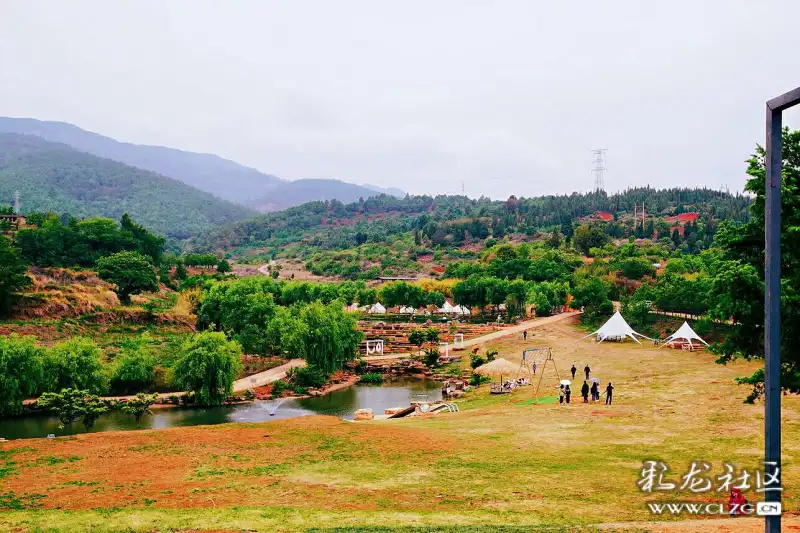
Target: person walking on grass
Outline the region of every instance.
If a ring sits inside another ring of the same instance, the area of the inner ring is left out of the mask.
[[[559,396],[559,403],[562,404],[564,403],[564,393],[565,395],[564,384],[560,385]]]
[[[582,386],[581,391],[581,392],[583,399],[583,403],[588,403],[588,397],[590,389],[586,381],[585,380]]]
[[[573,364],[571,368],[572,379],[574,380],[577,369],[574,364]]]
[[[534,361],[532,365],[532,372],[535,376],[536,373],[536,371],[537,365],[535,361]]]
[[[527,330],[523,330],[523,339],[526,340],[527,338]]]
[[[585,379],[588,380],[590,376],[590,372],[591,370],[588,364],[588,362],[584,369],[585,375]]]
[[[565,387],[565,391],[566,403],[569,404],[570,402],[571,394],[571,390],[570,385],[568,385]]]
[[[612,403],[612,399],[613,391],[614,387],[612,386],[611,382],[609,382],[607,387],[606,388],[606,405],[608,405]]]
[[[594,381],[591,387],[591,391],[592,401],[598,401],[599,399],[599,394],[598,383]]]

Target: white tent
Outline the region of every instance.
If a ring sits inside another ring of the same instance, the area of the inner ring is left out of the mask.
[[[636,336],[652,340],[652,339],[634,331],[628,324],[619,312],[615,312],[611,318],[597,330],[583,338],[585,338],[596,334],[599,342],[609,339],[622,339],[628,337],[641,344]]]
[[[348,311],[355,312],[359,310],[359,306],[357,302],[355,302],[348,306],[345,306],[345,310]]]
[[[386,308],[379,302],[377,302],[370,307],[367,312],[371,314],[382,314],[386,313]]]
[[[676,332],[666,338],[663,342],[662,346],[669,344],[674,344],[678,342],[685,343],[683,342],[688,342],[689,346],[693,348],[692,340],[697,340],[708,346],[708,343],[701,338],[689,325],[687,322],[684,322]]]
[[[399,310],[400,315],[401,314],[414,314],[416,310],[412,307],[408,306],[401,306]]]
[[[437,312],[442,313],[449,314],[454,312],[455,307],[447,300],[446,299],[442,307],[437,310]]]
[[[471,311],[466,307],[461,305],[458,305],[454,307],[452,312],[455,314],[462,315],[470,315]]]

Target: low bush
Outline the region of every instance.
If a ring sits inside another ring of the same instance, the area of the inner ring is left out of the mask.
[[[281,397],[284,393],[284,392],[290,388],[290,386],[288,382],[284,380],[277,380],[272,383],[271,392],[271,396],[274,398]]]
[[[384,379],[383,375],[377,372],[369,372],[361,375],[361,382],[369,384],[382,384]]]
[[[441,354],[438,348],[433,348],[425,350],[425,362],[427,366],[433,367],[439,365],[439,359]]]
[[[328,376],[325,372],[318,368],[311,365],[303,367],[295,368],[291,379],[295,386],[309,388],[320,388],[326,384]]]
[[[486,352],[486,358],[488,362],[490,362],[494,360],[499,353],[498,350],[490,349],[489,348]]]
[[[477,374],[472,374],[471,378],[470,379],[470,385],[476,387],[484,383],[491,381],[491,380],[488,376],[484,376]]]
[[[476,369],[477,367],[481,366],[487,362],[487,361],[484,357],[479,354],[473,354],[471,357],[470,361],[470,365],[472,369]]]

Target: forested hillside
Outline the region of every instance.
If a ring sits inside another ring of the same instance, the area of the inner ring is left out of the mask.
[[[351,202],[363,197],[374,196],[385,191],[366,185],[362,186],[329,179],[288,181],[212,154],[196,153],[158,146],[140,145],[122,142],[102,135],[84,130],[72,124],[23,118],[0,117],[0,133],[12,133],[34,135],[46,140],[65,144],[79,151],[164,175],[221,198],[257,209],[262,212],[276,211],[311,201],[323,199],[337,199],[344,202]],[[387,189],[389,193],[402,196],[403,192],[396,189]]]
[[[203,230],[246,218],[254,213],[246,208],[220,199],[170,178],[75,150],[63,144],[46,141],[36,136],[0,133],[0,203],[11,204],[16,190],[22,195],[22,212],[51,211],[80,217],[103,216],[118,219],[127,212],[149,229],[171,237],[184,238]]]
[[[719,220],[744,221],[748,219],[749,197],[706,189],[668,189],[636,188],[617,194],[594,193],[532,198],[510,198],[504,201],[494,201],[484,198],[474,200],[461,196],[410,196],[400,199],[385,195],[346,205],[337,201],[313,202],[276,213],[267,214],[203,233],[192,240],[191,247],[200,250],[226,250],[237,247],[266,248],[275,251],[297,243],[318,249],[341,250],[369,243],[381,243],[389,237],[412,232],[416,245],[460,245],[474,240],[497,239],[516,234],[521,238],[530,237],[540,231],[549,232],[556,229],[569,239],[579,219],[601,212],[609,213],[612,218],[605,226],[610,237],[621,237],[636,229],[638,236],[652,236],[659,224],[666,225],[667,237],[671,237],[672,226],[663,222],[663,217],[696,211],[698,222],[708,229],[709,239]],[[637,228],[632,219],[633,207],[642,203],[646,205],[647,220]]]

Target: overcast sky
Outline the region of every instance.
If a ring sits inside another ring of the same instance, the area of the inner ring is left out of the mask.
[[[467,195],[500,198],[586,190],[592,187],[590,148],[607,148],[606,190],[613,191],[636,185],[706,185],[740,190],[744,182],[744,161],[764,135],[764,101],[800,85],[800,1],[584,1],[305,1],[72,1],[3,0],[0,10],[0,115],[64,121],[125,141],[213,153],[285,178],[338,178],[346,181],[398,187],[416,193],[459,192],[463,180]],[[800,128],[800,110],[787,115],[788,124]]]

